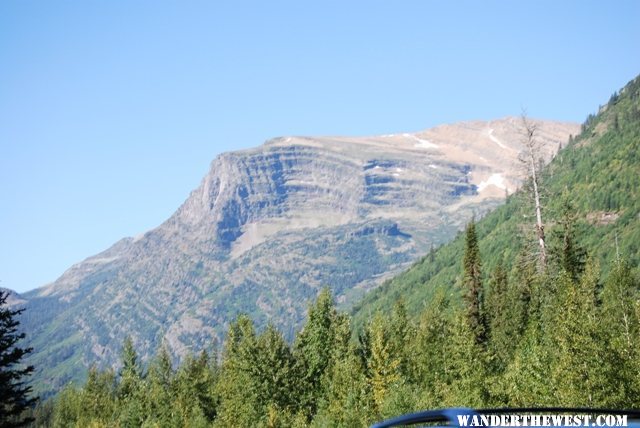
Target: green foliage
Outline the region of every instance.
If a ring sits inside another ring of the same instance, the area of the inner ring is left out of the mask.
[[[358,343],[351,340],[353,333],[349,318],[337,312],[331,296],[325,289],[311,306],[309,320],[292,347],[272,325],[259,334],[249,318],[241,315],[229,328],[228,338],[219,365],[205,353],[188,357],[174,370],[169,353],[163,347],[145,372],[139,370],[131,343],[125,342],[121,372],[91,370],[84,387],[67,386],[55,399],[52,412],[40,414],[53,426],[193,427],[215,427],[366,426],[373,421],[429,407],[550,406],[630,407],[638,404],[640,306],[638,281],[627,263],[618,259],[601,288],[598,265],[591,258],[578,282],[566,270],[553,277],[534,270],[510,277],[499,266],[488,285],[487,313],[491,328],[485,343],[478,343],[469,323],[468,308],[450,304],[452,297],[438,290],[417,321],[408,317],[404,304],[399,300],[390,314],[375,313]],[[510,324],[500,313],[509,307],[518,308],[505,314],[518,319]],[[513,285],[519,281],[527,282],[526,294]],[[517,306],[527,294],[528,307]],[[509,350],[499,352],[510,338]]]
[[[309,308],[308,321],[297,337],[294,347],[294,352],[296,360],[296,372],[300,377],[300,402],[305,413],[309,416],[314,414],[323,391],[322,380],[330,368],[332,361],[332,350],[337,338],[337,329],[340,322],[330,291],[325,288],[321,292],[315,304]]]
[[[640,75],[620,91],[616,102],[592,118],[585,131],[564,148],[542,172],[544,186],[543,201],[551,243],[551,259],[558,260],[559,237],[563,234],[562,220],[567,198],[571,201],[573,238],[580,243],[580,247],[600,263],[605,274],[616,254],[616,241],[620,253],[635,267],[640,263],[640,183],[638,142],[640,138]],[[401,297],[405,300],[410,317],[417,318],[437,289],[449,287],[460,278],[459,262],[463,259],[466,236],[462,232],[449,244],[442,246],[415,263],[413,267],[369,293],[353,309],[354,325],[361,329],[374,311],[390,311],[395,301]],[[528,195],[519,191],[507,198],[507,202],[476,223],[479,250],[482,255],[482,266],[485,273],[492,272],[499,263],[509,272],[514,268],[523,249],[531,259],[530,245],[535,238],[535,226]],[[618,128],[613,127],[614,117],[618,117]]]
[[[446,407],[480,407],[486,402],[485,379],[485,354],[481,344],[477,343],[475,333],[469,325],[466,318],[462,313],[457,313],[450,322],[451,335],[447,343],[449,358],[445,361],[443,370],[447,375],[447,384],[444,401]]]
[[[507,273],[500,263],[494,270],[487,287],[485,308],[491,346],[490,353],[493,358],[491,362],[498,370],[502,370],[512,354],[514,333],[517,333],[517,325],[514,330],[514,319],[517,299],[508,293],[516,287],[509,287]]]
[[[221,367],[221,376],[216,388],[221,399],[219,413],[217,419],[218,425],[225,426],[236,424],[247,427],[252,421],[260,420],[262,415],[257,405],[258,389],[252,376],[256,360],[257,339],[252,320],[245,316],[240,316],[229,328],[227,343]]]
[[[33,419],[24,415],[25,411],[35,404],[36,398],[31,396],[31,387],[26,385],[25,378],[33,372],[34,366],[23,366],[22,361],[25,356],[32,351],[31,348],[21,348],[18,342],[26,337],[24,333],[18,333],[19,321],[16,319],[25,309],[13,310],[6,303],[9,294],[0,288],[0,426],[7,427],[24,426]]]
[[[483,344],[486,339],[487,330],[483,305],[483,289],[480,257],[477,237],[474,220],[467,225],[465,236],[465,250],[463,258],[463,284],[464,290],[463,295],[466,307],[466,320],[469,328],[477,344]]]
[[[122,402],[126,403],[137,398],[137,395],[140,391],[142,376],[141,369],[139,366],[138,358],[132,341],[130,337],[125,338],[122,354],[122,368],[120,371],[120,382],[118,386],[118,397]]]
[[[81,415],[85,410],[80,407],[80,392],[72,385],[68,385],[56,396],[53,415],[49,415],[52,419],[52,425],[57,428],[68,427],[74,427]],[[44,425],[48,421],[39,421]]]
[[[341,356],[330,369],[326,382],[326,394],[320,405],[318,413],[314,419],[314,426],[363,427],[368,426],[367,421],[369,421],[374,407],[369,383],[361,360],[353,347],[348,347]]]
[[[607,392],[610,387],[603,376],[605,360],[603,356],[604,347],[598,347],[598,338],[596,334],[596,321],[597,311],[595,299],[596,295],[595,291],[599,276],[597,267],[590,264],[582,280],[578,282],[572,279],[569,272],[564,272],[558,279],[558,301],[554,313],[556,318],[550,333],[551,338],[550,342],[555,344],[551,368],[551,378],[555,400],[569,407],[585,406],[594,407],[602,404]]]
[[[230,326],[220,362],[205,353],[187,358],[174,370],[169,352],[162,348],[145,372],[140,366],[131,340],[125,342],[120,373],[92,369],[83,387],[67,386],[55,399],[52,412],[38,412],[52,426],[263,427],[357,427],[408,411],[449,406],[480,407],[580,406],[633,408],[640,406],[640,288],[636,270],[639,257],[638,174],[631,173],[638,160],[632,149],[640,134],[640,79],[635,80],[610,102],[607,109],[585,122],[584,129],[543,173],[551,195],[570,194],[574,209],[561,196],[549,199],[547,218],[553,229],[550,251],[553,269],[538,272],[527,229],[520,224],[527,203],[520,193],[510,197],[507,204],[476,224],[472,223],[454,242],[435,251],[370,296],[352,318],[337,311],[331,293],[324,288],[310,306],[307,323],[290,345],[272,324],[258,332],[248,315],[240,315]],[[614,224],[602,224],[604,206],[616,207]],[[602,201],[599,187],[611,182],[617,183]],[[600,162],[614,162],[618,172],[611,177]],[[619,253],[605,244],[617,236]],[[620,198],[620,192],[628,192],[631,197]],[[629,154],[631,160],[617,155]]]
[[[561,219],[558,222],[559,228],[553,232],[553,237],[556,239],[552,241],[555,246],[551,252],[558,271],[563,271],[570,275],[570,277],[576,282],[584,269],[586,256],[586,250],[581,246],[576,244],[576,233],[575,229],[576,223],[576,215],[572,205],[567,195],[564,195],[564,201],[562,207]]]
[[[548,372],[550,364],[550,350],[544,340],[542,329],[538,320],[532,320],[525,331],[524,336],[519,338],[519,342],[514,354],[502,376],[494,378],[495,382],[490,390],[493,405],[500,406],[527,407],[539,407],[547,405],[555,405],[556,401],[552,399]]]
[[[442,290],[436,294],[423,313],[417,326],[415,340],[405,345],[410,349],[414,357],[412,358],[414,383],[422,387],[418,394],[421,402],[425,408],[437,408],[444,402],[449,377],[449,373],[443,369],[450,358],[451,349],[447,345],[452,333],[452,327],[448,316],[450,303],[448,298]]]
[[[79,394],[80,409],[83,409],[78,417],[78,423],[82,426],[88,426],[90,421],[95,419],[102,420],[111,420],[115,410],[115,399],[116,393],[115,374],[110,370],[102,372],[93,367],[89,371],[87,382]]]
[[[607,344],[608,359],[607,376],[617,387],[609,393],[610,406],[625,407],[640,407],[640,350],[637,345],[640,341],[640,282],[624,259],[617,259],[602,292],[602,312],[598,322],[600,338]]]
[[[389,389],[401,380],[400,367],[401,362],[391,342],[390,335],[385,325],[385,321],[381,314],[377,314],[371,323],[369,327],[370,347],[370,357],[368,361],[368,371],[370,375],[370,382],[375,406],[379,409],[382,407]]]

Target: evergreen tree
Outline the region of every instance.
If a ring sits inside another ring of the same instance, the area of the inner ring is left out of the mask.
[[[379,410],[382,418],[390,417],[414,410],[418,404],[419,391],[423,388],[417,388],[418,369],[414,361],[416,349],[417,331],[413,323],[409,319],[403,300],[399,299],[394,306],[391,315],[384,325],[384,329],[389,353],[388,361],[398,361],[397,373],[398,379],[389,386]]]
[[[113,421],[117,407],[116,402],[116,380],[115,373],[111,370],[101,372],[94,366],[89,369],[88,378],[86,384],[81,390],[79,396],[81,413],[78,419],[77,425],[82,426],[87,426],[101,422],[107,425],[113,424]]]
[[[412,345],[415,339],[416,334],[415,329],[409,321],[406,307],[402,299],[399,299],[394,306],[390,319],[388,321],[388,326],[389,344],[392,357],[400,361],[399,368],[399,373],[403,379],[409,381],[413,380],[414,376],[411,360],[413,358],[412,351]]]
[[[639,297],[640,283],[633,273],[628,263],[622,259],[617,259],[603,289],[601,315],[599,325],[609,362],[608,382],[612,385],[616,385],[616,390],[607,396],[607,406],[623,407],[627,408],[640,406],[640,351],[638,347],[640,340],[640,321],[639,316],[640,302]]]
[[[295,386],[294,363],[290,348],[276,328],[271,323],[259,337],[256,346],[256,358],[255,365],[251,367],[252,385],[257,386],[257,404],[265,409],[272,407],[276,409],[293,410],[299,392]]]
[[[326,388],[326,396],[321,402],[318,413],[314,420],[313,426],[323,427],[327,426],[346,427],[368,427],[373,411],[373,402],[370,388],[361,359],[356,354],[355,349],[350,349],[331,367]]]
[[[217,391],[221,399],[219,406],[220,410],[215,422],[221,426],[253,426],[262,424],[269,426],[281,426],[292,419],[298,405],[299,391],[295,383],[294,363],[291,351],[280,333],[271,325],[260,335],[256,337],[252,321],[242,315],[230,328]]]
[[[536,261],[530,257],[529,251],[525,248],[518,255],[512,273],[513,279],[510,283],[507,292],[507,303],[508,313],[505,319],[507,332],[506,334],[516,338],[522,337],[531,319],[539,317],[542,305],[541,300],[552,294],[551,290],[540,289],[539,285],[543,280],[544,273],[539,273],[536,266]],[[517,341],[511,341],[508,349],[513,350],[517,345]],[[536,295],[537,290],[545,293],[544,298],[540,295]]]
[[[354,344],[350,343],[351,331],[348,316],[341,315],[336,324],[336,338],[332,353],[331,359],[334,363],[330,367],[328,373],[323,382],[324,396],[320,401],[318,413],[314,418],[312,426],[322,427],[327,426],[353,427],[368,426],[367,422],[371,419],[373,408],[370,386],[367,379],[363,362]]]
[[[518,336],[518,345],[513,356],[503,374],[493,385],[491,389],[492,401],[492,406],[527,407],[536,407],[557,405],[552,398],[549,374],[550,360],[549,347],[546,342],[540,323],[537,318],[532,318],[529,323],[522,337]]]
[[[127,403],[131,401],[135,401],[139,399],[138,395],[141,387],[142,373],[138,360],[137,354],[134,348],[131,337],[128,336],[124,342],[121,359],[122,361],[122,367],[119,372],[118,397],[122,403]]]
[[[487,323],[490,331],[490,346],[492,362],[492,366],[498,371],[503,370],[511,356],[513,346],[513,328],[514,302],[509,302],[509,296],[508,278],[507,273],[501,264],[497,265],[491,277],[485,301]]]
[[[519,255],[514,270],[513,280],[509,282],[505,306],[506,311],[501,320],[501,326],[492,332],[492,350],[495,350],[495,362],[494,369],[497,376],[491,387],[491,405],[524,407],[552,405],[554,401],[550,401],[550,382],[549,375],[551,342],[547,336],[545,326],[552,330],[556,319],[557,306],[547,307],[551,300],[555,306],[556,301],[546,297],[556,294],[553,282],[545,283],[546,274],[537,272],[535,261],[530,258],[527,251],[523,250]],[[545,324],[544,320],[550,317],[551,322]]]
[[[218,404],[218,398],[215,392],[215,386],[218,379],[218,371],[215,362],[212,362],[207,352],[202,351],[196,359],[192,356],[188,356],[177,371],[174,382],[176,394],[175,400],[184,418],[192,418],[201,416],[208,421],[212,421],[216,416]]]
[[[600,406],[610,392],[605,377],[607,371],[605,358],[597,336],[597,314],[595,298],[597,283],[599,279],[598,267],[592,262],[587,265],[587,269],[580,282],[575,282],[567,272],[562,273],[559,278],[557,303],[555,308],[556,318],[549,334],[554,344],[550,372],[553,383],[553,395],[558,405],[570,407],[585,406],[593,407]]]
[[[263,410],[259,405],[258,396],[259,388],[254,384],[255,378],[250,374],[256,365],[257,351],[257,339],[253,322],[247,315],[240,315],[235,322],[230,325],[222,362],[220,377],[216,387],[216,394],[221,397],[219,407],[219,411],[215,422],[216,426],[253,426],[265,416]]]
[[[370,375],[370,381],[374,403],[379,410],[382,407],[383,403],[390,388],[396,383],[402,381],[400,370],[401,359],[396,355],[394,355],[394,350],[389,338],[389,334],[385,327],[385,321],[379,312],[369,325],[371,344],[371,352],[368,367]]]
[[[120,413],[119,422],[122,427],[136,427],[141,425],[145,418],[143,407],[144,397],[143,397],[145,386],[142,380],[142,371],[131,338],[127,337],[124,342],[121,359],[122,367],[119,372],[119,379],[117,391],[118,403],[118,408]]]
[[[450,328],[451,335],[447,343],[447,358],[444,369],[447,374],[447,385],[444,389],[444,405],[448,407],[469,407],[476,408],[484,406],[487,400],[487,392],[485,384],[486,378],[485,352],[481,345],[476,342],[474,333],[468,324],[466,317],[461,313],[457,313]]]
[[[501,320],[499,319],[500,315],[504,313],[506,308],[507,302],[508,278],[507,273],[502,264],[503,263],[498,263],[491,276],[488,286],[485,302],[485,312],[487,323],[493,336],[494,333],[494,326],[498,326]]]
[[[446,392],[448,390],[449,376],[447,369],[447,362],[450,357],[449,353],[450,349],[447,345],[451,335],[451,326],[447,316],[450,311],[450,301],[441,289],[435,295],[423,312],[412,349],[416,383],[421,386],[421,390],[419,400],[424,408],[433,408],[441,406]]]
[[[170,355],[166,347],[162,346],[155,358],[151,361],[146,379],[147,388],[145,400],[145,406],[146,421],[156,423],[164,426],[175,424],[178,418],[175,412],[174,405],[175,392],[174,385],[174,378],[175,374]]]
[[[65,428],[74,426],[85,410],[81,408],[80,395],[80,391],[73,385],[70,384],[65,387],[56,395],[55,400],[53,416],[53,428]]]
[[[322,379],[327,374],[331,362],[332,346],[335,342],[338,316],[330,290],[325,288],[320,293],[316,301],[309,309],[307,322],[296,338],[294,346],[294,353],[296,364],[296,371],[300,379],[301,394],[299,398],[301,406],[309,417],[316,413],[318,403],[323,393],[322,388]]]
[[[577,243],[575,228],[576,224],[576,216],[568,195],[564,195],[562,209],[562,217],[558,222],[561,229],[554,231],[553,235],[556,241],[551,249],[553,259],[559,270],[563,270],[569,274],[574,281],[577,281],[584,270],[586,257],[586,252],[583,247]]]
[[[18,333],[18,322],[16,317],[22,313],[25,309],[12,309],[7,306],[8,291],[0,290],[0,426],[16,427],[25,425],[32,422],[32,418],[23,415],[26,410],[35,404],[36,398],[31,396],[31,387],[25,384],[25,377],[31,374],[34,370],[34,366],[26,366],[21,362],[25,356],[33,350],[29,348],[21,348],[17,343],[26,337],[24,333]]]
[[[474,220],[467,225],[465,237],[465,251],[463,260],[464,274],[464,295],[466,306],[466,319],[475,341],[479,344],[485,343],[487,330],[483,309],[483,291],[481,273],[481,263],[478,244],[478,240]]]

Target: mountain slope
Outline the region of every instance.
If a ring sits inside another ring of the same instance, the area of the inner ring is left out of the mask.
[[[618,253],[628,259],[632,266],[638,267],[640,259],[640,75],[614,95],[608,103],[600,108],[597,115],[589,115],[579,136],[570,142],[543,171],[542,183],[544,199],[544,214],[548,244],[553,247],[560,244],[553,232],[561,227],[556,223],[561,216],[562,207],[567,199],[575,211],[578,240],[592,256],[599,260],[603,271],[609,270],[610,262]],[[446,289],[458,294],[464,243],[464,237],[459,235],[455,240],[422,258],[414,266],[370,293],[353,309],[356,325],[362,325],[375,311],[389,311],[397,299],[402,297],[411,313],[418,314],[437,289]],[[488,278],[499,262],[511,270],[520,251],[531,244],[535,235],[533,203],[526,191],[521,191],[509,197],[506,203],[478,222],[477,227],[485,277]]]
[[[111,365],[117,361],[124,337],[129,334],[144,359],[164,342],[176,357],[220,342],[229,322],[240,312],[248,313],[261,325],[271,322],[290,336],[305,316],[306,302],[328,284],[341,303],[348,305],[389,276],[400,271],[431,246],[447,241],[473,215],[480,215],[499,204],[521,181],[516,159],[522,149],[518,119],[508,118],[491,122],[471,122],[442,126],[419,133],[360,138],[319,138],[291,137],[274,139],[255,149],[223,154],[212,162],[210,171],[175,214],[158,227],[136,238],[125,238],[107,250],[70,268],[54,283],[23,295],[28,305],[22,321],[34,351],[30,362],[37,367],[41,390],[54,389],[82,372],[88,364]],[[545,159],[549,159],[570,134],[577,132],[577,125],[539,121],[545,143]]]

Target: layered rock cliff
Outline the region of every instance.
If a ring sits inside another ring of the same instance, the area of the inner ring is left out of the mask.
[[[91,364],[116,364],[124,337],[130,334],[144,358],[165,343],[177,357],[214,345],[220,348],[227,325],[241,311],[249,314],[261,325],[272,322],[290,337],[304,319],[307,304],[323,286],[330,286],[341,305],[350,305],[368,289],[402,269],[434,245],[447,241],[474,215],[478,217],[503,200],[506,194],[515,190],[524,176],[516,159],[522,150],[519,119],[508,118],[490,122],[470,122],[440,126],[423,132],[360,138],[328,137],[290,137],[273,139],[258,148],[222,154],[213,161],[209,172],[174,215],[158,227],[135,238],[125,238],[103,252],[71,267],[56,282],[24,295],[28,309],[22,321],[35,350],[30,362],[37,366],[42,389],[56,388]],[[544,157],[547,161],[570,134],[578,133],[578,125],[538,121],[539,138],[544,144]]]

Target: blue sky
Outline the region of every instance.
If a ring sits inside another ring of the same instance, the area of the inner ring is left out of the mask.
[[[324,1],[320,2],[170,1],[51,1],[7,0],[0,3],[0,285],[24,292],[56,279],[69,266],[104,249],[122,237],[135,235],[158,225],[178,207],[205,174],[210,162],[218,153],[255,146],[272,137],[283,135],[366,135],[421,130],[441,123],[516,115],[525,106],[532,117],[580,122],[640,71],[640,1],[591,2],[587,1]]]

